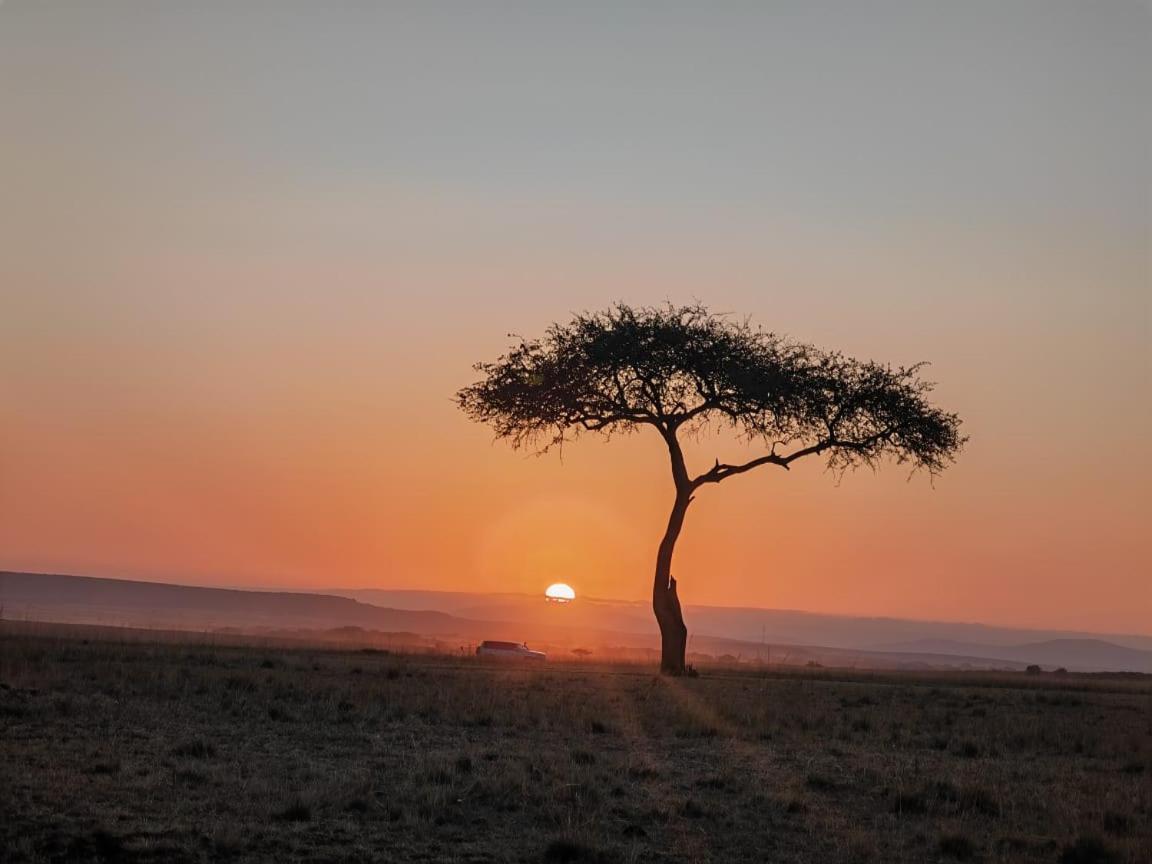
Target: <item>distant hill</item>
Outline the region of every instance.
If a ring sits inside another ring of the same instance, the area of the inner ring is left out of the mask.
[[[842,649],[855,652],[898,653],[964,658],[984,663],[995,661],[1060,666],[1071,669],[1152,671],[1146,667],[1152,655],[1152,636],[1095,633],[1000,627],[976,623],[925,621],[877,617],[855,617],[786,610],[686,605],[685,615],[692,638],[710,637],[744,642]],[[517,621],[538,613],[539,598],[526,595],[372,589],[331,589],[332,593],[399,608],[435,609],[474,619]],[[657,633],[655,621],[647,604],[593,599],[574,604],[569,619],[584,626],[634,633]],[[1051,646],[1029,651],[1026,646]]]
[[[542,596],[508,593],[453,592],[421,590],[361,589],[329,589],[328,593],[344,596],[391,608],[437,610],[468,619],[502,621],[527,621],[540,616]],[[563,610],[568,626],[583,628],[655,635],[659,631],[650,609],[642,604],[583,597]],[[733,635],[722,632],[717,635]]]
[[[263,628],[283,629],[288,628],[328,629],[353,625],[383,631],[401,631],[444,636],[466,633],[476,628],[476,622],[466,622],[442,612],[387,609],[339,596],[296,592],[262,592],[54,574],[0,572],[0,604],[5,618],[179,629]]]
[[[645,658],[659,646],[656,626],[645,604],[585,599],[569,604],[546,603],[538,596],[420,591],[354,590],[319,593],[214,588],[68,575],[0,572],[0,608],[5,619],[221,633],[241,633],[364,644],[429,644],[457,650],[487,638],[525,640],[564,654],[578,646],[600,656]],[[690,629],[689,650],[702,662],[723,657],[725,662],[807,663],[874,668],[921,668],[1021,669],[1030,664],[1076,671],[1152,671],[1152,638],[1132,636],[1108,637],[948,623],[822,615],[792,611],[690,606],[685,609]]]
[[[921,652],[942,655],[978,655],[1025,664],[1035,664],[1050,668],[1061,667],[1074,671],[1119,670],[1152,673],[1152,651],[1131,648],[1097,638],[1060,638],[1043,641],[1012,645],[991,646],[940,639],[925,639],[889,645],[885,650],[902,653]]]

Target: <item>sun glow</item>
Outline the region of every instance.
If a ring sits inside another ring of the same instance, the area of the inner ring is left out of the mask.
[[[547,588],[545,592],[545,597],[546,601],[562,603],[570,602],[574,600],[576,595],[573,589],[568,585],[564,583],[554,583]]]

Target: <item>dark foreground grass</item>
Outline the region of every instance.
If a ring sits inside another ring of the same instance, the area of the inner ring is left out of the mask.
[[[714,673],[698,679],[662,680],[643,668],[552,664],[537,668],[483,665],[473,660],[402,657],[389,654],[100,641],[15,635],[0,628],[0,858],[6,862],[357,861],[547,862],[764,861],[801,862],[1152,862],[1152,690],[1147,682],[1027,676],[873,676],[824,670]]]

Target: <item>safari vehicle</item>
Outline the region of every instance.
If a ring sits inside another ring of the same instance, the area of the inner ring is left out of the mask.
[[[545,652],[530,650],[525,643],[518,643],[505,641],[485,640],[476,649],[476,656],[543,661],[547,658]]]

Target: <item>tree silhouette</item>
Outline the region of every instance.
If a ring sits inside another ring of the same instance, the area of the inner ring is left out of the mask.
[[[805,456],[823,457],[831,468],[840,471],[890,458],[936,475],[951,463],[963,444],[958,417],[930,405],[927,397],[933,386],[918,376],[923,364],[902,368],[856,360],[786,339],[695,305],[639,308],[618,304],[603,312],[577,315],[568,325],[553,324],[539,340],[522,339],[496,362],[475,364],[482,380],[457,392],[458,405],[473,419],[491,425],[499,438],[542,452],[589,431],[608,435],[651,427],[659,433],[669,453],[676,497],[657,554],[651,604],[662,635],[662,672],[684,674],[687,633],[671,568],[674,547],[689,507],[699,489],[767,464],[787,470]],[[725,426],[764,448],[764,454],[734,465],[719,461],[698,475],[689,472],[680,438]]]

